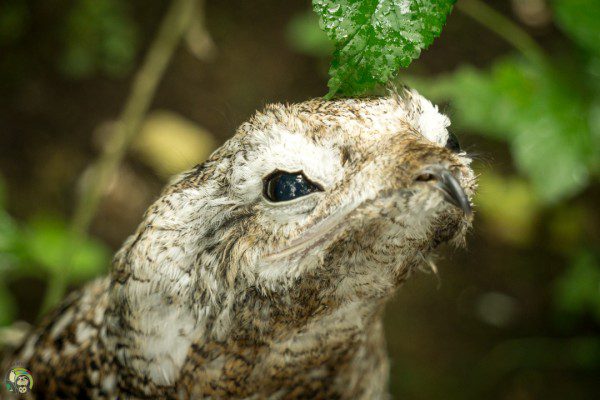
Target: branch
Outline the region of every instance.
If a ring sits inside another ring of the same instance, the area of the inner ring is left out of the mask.
[[[543,50],[529,34],[515,23],[480,0],[461,0],[456,5],[457,8],[484,26],[498,35],[517,49],[528,59],[536,63],[545,63],[545,55]]]
[[[196,0],[173,0],[162,22],[158,32],[139,70],[135,75],[131,91],[114,131],[99,157],[89,168],[89,180],[80,193],[71,223],[72,248],[76,247],[80,238],[86,236],[90,225],[97,210],[102,196],[111,177],[115,173],[131,142],[139,130],[144,117],[149,108],[159,83],[177,46],[186,32],[190,24],[196,4]],[[72,250],[65,254],[65,267],[62,273],[51,276],[42,306],[41,312],[46,311],[57,303],[63,296],[66,290],[73,255]]]

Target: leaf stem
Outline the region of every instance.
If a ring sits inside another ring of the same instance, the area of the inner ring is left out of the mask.
[[[71,248],[66,250],[64,268],[61,274],[54,274],[50,278],[41,309],[42,313],[58,303],[66,291],[74,250],[80,238],[86,235],[107,185],[117,169],[132,140],[138,132],[143,119],[149,108],[159,83],[177,46],[189,27],[198,0],[173,0],[140,68],[134,78],[133,85],[118,122],[107,144],[98,158],[89,168],[86,185],[81,192],[71,222]]]
[[[531,36],[527,32],[512,21],[482,1],[478,0],[460,0],[456,5],[456,7],[479,23],[495,33],[516,48],[528,59],[536,63],[545,63],[546,57],[543,50]]]

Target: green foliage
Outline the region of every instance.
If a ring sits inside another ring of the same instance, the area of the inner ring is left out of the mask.
[[[330,97],[338,93],[346,95],[359,95],[379,84],[385,84],[395,75],[398,68],[408,66],[412,60],[419,57],[421,49],[427,48],[440,33],[455,0],[313,0],[313,8],[319,16],[321,27],[335,44],[335,49],[329,73],[331,77],[328,83]]]
[[[534,225],[530,218],[539,218],[544,204],[556,204],[572,197],[587,187],[600,174],[600,45],[600,2],[593,0],[554,0],[552,3],[557,24],[573,42],[573,51],[564,59],[555,58],[510,56],[494,61],[488,69],[483,70],[463,65],[453,73],[431,81],[413,80],[414,85],[436,101],[449,101],[454,124],[463,129],[509,143],[516,168],[528,178],[535,192],[525,196],[526,183],[516,192],[517,186],[499,185],[492,173],[482,177],[478,200],[484,219],[491,220],[496,236],[522,245],[532,238]],[[592,315],[600,324],[600,260],[596,254],[583,246],[586,216],[585,210],[570,204],[563,207],[563,216],[550,218],[549,227],[556,238],[550,246],[554,252],[571,253],[580,248],[555,284],[555,301],[560,312],[577,316]],[[495,15],[494,20],[510,25],[501,15]],[[512,26],[507,35],[515,33],[520,28]],[[502,29],[491,27],[495,31],[502,34]]]
[[[598,26],[600,19],[600,2],[596,0],[553,0],[552,3],[554,7],[555,17],[558,24],[572,39],[582,47],[595,54],[600,56],[600,29]]]
[[[15,262],[15,258],[18,258],[14,251],[18,247],[19,233],[17,226],[5,210],[6,195],[4,186],[2,181],[0,179],[0,274],[4,276],[8,273],[11,267]]]
[[[457,125],[477,133],[508,142],[517,168],[529,178],[540,198],[547,203],[554,203],[579,193],[598,175],[600,163],[600,62],[596,57],[600,48],[600,3],[592,0],[555,0],[553,4],[558,25],[584,50],[590,51],[582,57],[573,56],[568,59],[551,63],[546,60],[527,60],[516,57],[510,57],[498,60],[486,71],[468,67],[461,67],[453,74],[428,83],[416,81],[416,86],[438,101],[449,101],[454,112],[454,120]]]
[[[477,206],[481,219],[498,239],[516,246],[523,246],[530,245],[533,240],[539,217],[539,200],[528,183],[521,178],[513,177],[505,177],[491,171],[488,171],[481,175],[478,183],[479,187],[474,201]]]
[[[36,219],[30,223],[27,230],[22,233],[23,240],[26,244],[24,258],[32,264],[38,266],[50,275],[63,274],[66,262],[70,262],[69,277],[70,282],[83,282],[99,274],[108,263],[109,254],[106,248],[94,240],[85,240],[78,238],[73,238],[70,231],[64,222],[55,218],[44,217]]]
[[[101,273],[108,266],[110,254],[108,249],[96,240],[85,238],[74,238],[66,223],[59,219],[46,216],[38,218],[25,225],[17,224],[8,214],[5,210],[5,189],[0,179],[0,273],[3,279],[0,283],[0,326],[10,323],[16,309],[14,300],[7,287],[7,283],[12,279],[23,277],[45,278],[56,275],[65,274],[65,265],[69,263],[67,282],[73,284],[84,282]]]
[[[129,71],[132,67],[138,44],[137,28],[127,11],[127,3],[116,0],[79,0],[74,7],[67,15],[63,35],[65,50],[63,56],[59,59],[61,69],[69,76],[78,78],[89,76],[96,72],[101,72],[111,76],[120,76]]]
[[[297,15],[292,19],[287,27],[286,38],[291,48],[299,52],[313,56],[327,56],[333,52],[333,45],[324,32],[319,27],[318,17],[312,12],[308,12]]]
[[[591,313],[600,324],[600,263],[597,257],[591,252],[587,250],[582,250],[574,259],[571,266],[561,278],[557,282],[555,296],[558,308],[562,311],[578,315],[585,313]]]
[[[469,67],[462,67],[454,74],[427,85],[418,85],[427,93],[440,100],[450,100],[460,126],[510,143],[516,166],[529,177],[540,197],[547,202],[554,202],[578,192],[588,184],[591,171],[598,159],[597,126],[590,126],[591,110],[585,91],[574,85],[572,77],[546,65],[528,63],[514,57],[496,62],[489,71],[482,71]]]
[[[10,268],[13,263],[14,258],[9,254],[8,250],[12,248],[18,239],[17,230],[11,219],[4,210],[4,206],[6,201],[6,195],[4,185],[0,179],[0,276],[5,277],[10,273]],[[14,301],[8,292],[6,285],[5,279],[0,280],[0,326],[6,325],[10,323],[15,315],[16,309]]]
[[[0,14],[0,45],[2,45],[14,42],[22,36],[28,24],[28,13],[29,11],[26,3],[16,0],[11,0],[3,2]]]

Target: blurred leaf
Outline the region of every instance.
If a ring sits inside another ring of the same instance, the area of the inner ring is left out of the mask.
[[[110,252],[102,245],[91,239],[79,238],[73,241],[70,231],[63,221],[46,217],[35,220],[31,223],[24,241],[27,245],[26,255],[30,261],[41,267],[51,274],[64,274],[66,270],[66,264],[70,259],[69,281],[81,281],[92,278],[104,270],[108,265]],[[35,272],[31,270],[22,272]]]
[[[16,247],[19,240],[19,230],[17,225],[4,209],[6,200],[5,195],[6,192],[3,180],[0,178],[0,274],[4,274],[16,264],[18,260],[14,253]]]
[[[571,253],[575,247],[579,247],[584,240],[587,222],[593,220],[590,215],[589,211],[585,206],[574,204],[565,204],[556,210],[550,218],[548,222],[548,228],[551,235],[552,247],[553,249]]]
[[[94,240],[88,239],[84,241],[79,241],[77,251],[74,252],[72,259],[72,266],[69,274],[72,280],[75,281],[82,282],[90,279],[105,271],[109,266],[111,254],[109,250],[102,244]]]
[[[394,76],[398,68],[408,66],[414,58],[419,57],[421,50],[429,46],[440,33],[455,0],[313,0],[313,8],[319,17],[321,27],[335,44],[335,50],[329,73],[331,77],[328,84],[330,90],[328,96],[332,96],[339,92],[346,95],[355,95],[360,94],[372,88],[377,84],[384,84]]]
[[[0,283],[0,326],[5,326],[11,324],[14,318],[16,311],[16,305],[14,300],[7,288],[4,284]]]
[[[559,309],[574,314],[581,314],[585,312],[590,312],[594,315],[598,322],[600,322],[600,264],[598,259],[594,254],[589,251],[581,251],[574,259],[571,265],[564,275],[557,282],[555,296]]]
[[[560,27],[575,41],[581,46],[595,54],[600,55],[600,1],[596,0],[553,0],[552,3],[556,19]]]
[[[0,44],[5,44],[14,42],[20,38],[24,33],[27,27],[29,12],[27,3],[22,1],[9,0],[3,2],[2,6],[0,9]]]
[[[206,159],[218,145],[212,134],[198,125],[174,113],[165,111],[158,111],[151,114],[145,121],[140,132],[136,137],[131,149],[136,153],[161,176],[167,178],[190,168]]]
[[[480,211],[487,227],[500,239],[514,245],[526,245],[530,243],[533,236],[540,209],[540,202],[529,184],[521,179],[514,177],[503,177],[490,171],[481,175],[479,182],[479,187],[475,203]]]
[[[60,61],[61,69],[69,76],[79,78],[88,76],[98,71],[105,73],[110,76],[120,76],[127,72],[131,69],[136,53],[138,42],[137,27],[127,11],[127,3],[116,0],[79,0],[74,7],[67,15],[66,23],[64,31],[65,51]]]
[[[58,220],[50,219],[38,219],[29,226],[29,233],[26,240],[29,252],[29,257],[35,262],[46,269],[51,273],[60,273],[61,268],[64,267],[65,258],[67,253],[68,233],[64,224]]]
[[[0,209],[3,209],[6,205],[6,188],[4,182],[4,181],[0,175]]]
[[[287,41],[292,49],[302,53],[317,57],[322,57],[330,55],[333,51],[333,45],[324,32],[320,29],[318,17],[312,12],[308,12],[295,15],[288,25],[286,35]]]
[[[442,79],[432,84],[417,84],[427,93],[439,99],[449,99],[456,112],[459,125],[510,143],[516,166],[531,179],[536,191],[544,201],[554,202],[578,192],[588,183],[591,168],[598,158],[598,149],[589,125],[590,119],[589,100],[573,83],[572,76],[563,76],[556,70],[544,66],[508,59],[496,63],[488,73],[464,66],[453,75]]]
[[[0,209],[0,274],[4,274],[18,263],[20,258],[18,253],[16,252],[20,238],[20,232],[17,226],[7,213],[2,209]]]

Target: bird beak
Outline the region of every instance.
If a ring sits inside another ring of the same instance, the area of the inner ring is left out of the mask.
[[[456,177],[445,167],[438,165],[426,167],[415,180],[423,182],[431,182],[434,188],[440,191],[443,195],[446,201],[461,209],[467,218],[472,215],[472,211],[469,199],[463,189]]]

